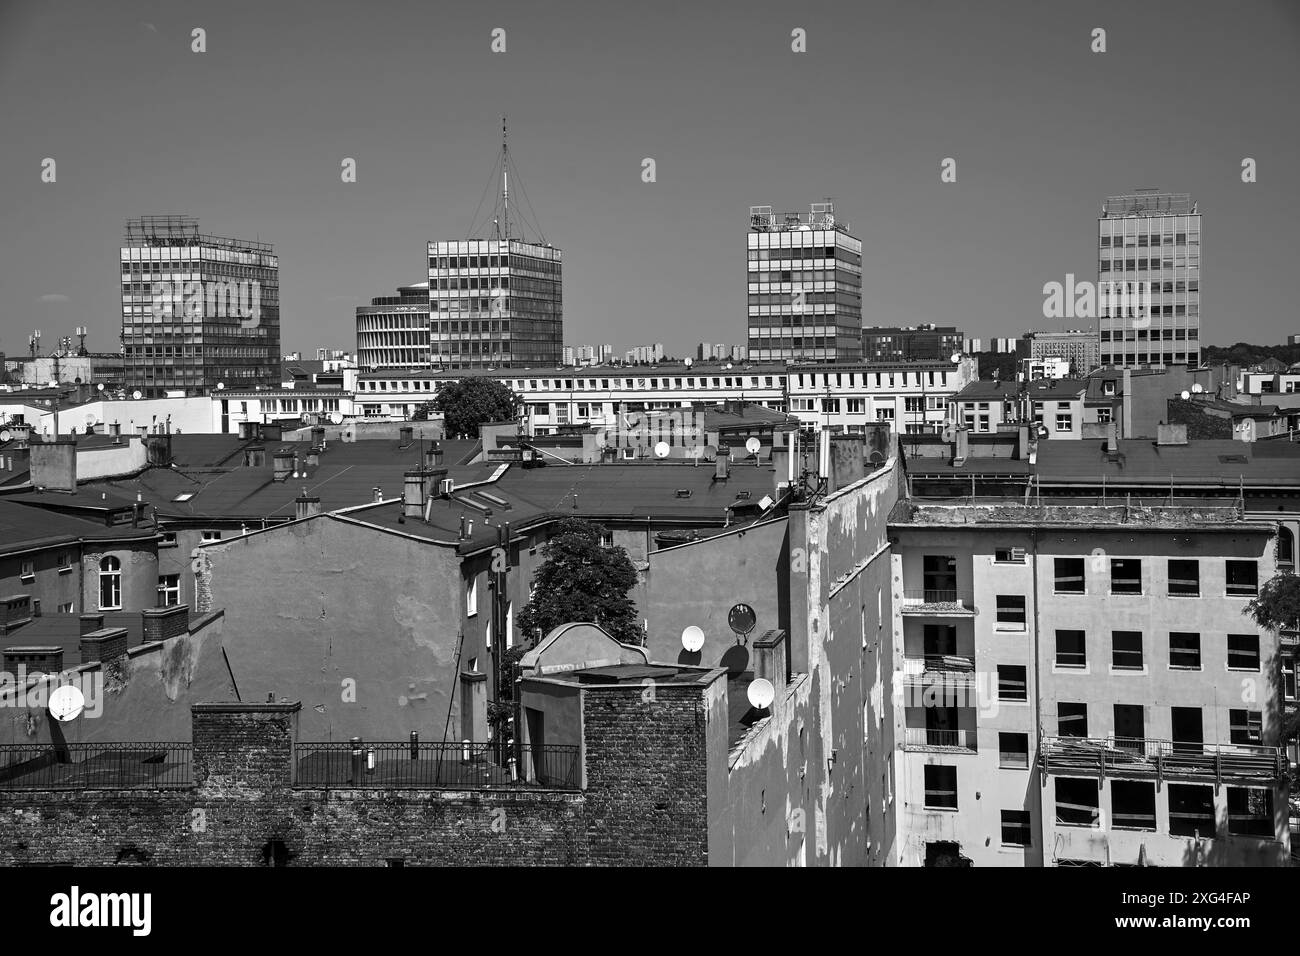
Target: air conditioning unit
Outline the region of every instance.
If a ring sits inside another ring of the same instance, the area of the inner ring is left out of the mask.
[[[621,457],[625,460],[634,460],[636,457],[636,449],[632,447],[624,447],[621,451]]]
[[[454,479],[441,479],[438,483],[438,495],[442,497],[450,497],[454,490],[455,486]]]
[[[1023,562],[1026,556],[1026,552],[1024,548],[1011,548],[1011,560],[1014,562]]]

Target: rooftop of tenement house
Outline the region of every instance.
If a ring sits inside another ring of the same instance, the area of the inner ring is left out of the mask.
[[[1028,503],[1013,499],[976,497],[940,503],[931,501],[900,500],[890,513],[889,526],[932,527],[972,526],[1005,528],[1124,529],[1222,531],[1272,533],[1272,527],[1266,523],[1247,521],[1236,507],[1223,505],[1222,500],[1215,502],[1191,500],[1175,504],[1117,499],[1113,504],[1083,504],[1033,500]]]

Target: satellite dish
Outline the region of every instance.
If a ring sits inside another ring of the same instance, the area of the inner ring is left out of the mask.
[[[716,457],[718,453],[718,448],[711,445],[706,445],[703,449],[703,457],[711,459]]]
[[[57,380],[49,380],[48,386],[51,388],[57,388],[59,384]]]
[[[343,421],[343,415],[337,411],[330,414],[330,422],[335,425],[340,425]]]
[[[48,706],[51,715],[61,722],[65,722],[73,719],[80,715],[85,705],[84,695],[77,687],[70,685],[63,685],[54,690],[49,699]]]
[[[11,440],[12,434],[10,430],[6,428],[7,429],[0,429],[0,443],[6,443]]]
[[[763,512],[772,507],[774,500],[769,496],[765,496],[760,500],[759,505]]]
[[[224,390],[225,386],[223,382],[219,382],[215,387],[219,390]]]
[[[1047,438],[1049,434],[1048,430],[1045,425],[1040,424],[1038,427],[1038,434],[1040,438]]]
[[[684,363],[685,367],[689,368],[692,364],[693,360],[689,357],[684,359]]]
[[[140,400],[142,397],[142,392],[138,390],[132,391],[132,398],[135,400]]]
[[[1184,400],[1189,400],[1191,393],[1187,390],[1183,390],[1181,393],[1181,398]]]
[[[689,625],[683,631],[681,637],[682,646],[688,653],[695,653],[701,650],[705,641],[705,636],[703,630],[697,626]]]
[[[86,422],[87,426],[94,426],[97,422],[97,417],[93,414],[86,414]]]
[[[733,368],[733,364],[729,362],[723,367],[727,370],[729,370]]]
[[[97,390],[101,392],[104,390],[104,384],[100,382],[97,386]]]
[[[738,603],[731,608],[728,617],[728,623],[732,630],[741,635],[747,635],[756,627],[756,614],[752,607],[743,603]]]
[[[1198,383],[1193,385],[1191,391],[1198,394],[1203,392],[1204,390],[1203,386]]]
[[[745,447],[748,452],[753,455],[757,455],[761,449],[761,441],[756,437],[749,437],[745,443]]]
[[[955,352],[950,356],[950,361],[954,364],[959,364],[962,356],[960,352]]]
[[[654,453],[657,458],[667,458],[670,453],[670,445],[664,441],[659,441],[654,447]]]
[[[747,690],[747,697],[750,704],[755,710],[765,710],[770,707],[774,700],[775,690],[771,682],[764,678],[757,678],[750,683]]]

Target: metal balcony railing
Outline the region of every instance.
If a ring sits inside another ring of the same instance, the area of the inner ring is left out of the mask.
[[[926,655],[922,657],[905,657],[903,661],[903,675],[907,685],[912,687],[938,685],[949,687],[972,688],[975,683],[975,663],[973,658],[953,655]]]
[[[955,730],[905,727],[904,744],[906,749],[923,749],[936,748],[959,749],[973,752],[977,751],[977,733],[972,730]]]
[[[1282,748],[1262,745],[1220,744],[1118,737],[1096,738],[1049,736],[1041,739],[1039,761],[1043,774],[1094,775],[1120,777],[1195,778],[1201,779],[1274,781],[1284,777],[1288,770],[1288,761]]]
[[[579,789],[580,783],[578,746],[567,745],[522,745],[522,763],[514,766],[514,747],[500,747],[496,742],[426,743],[398,742],[343,742],[298,743],[295,748],[295,785],[302,787],[344,788],[418,788],[441,789],[520,788]]]
[[[973,592],[953,589],[910,588],[904,590],[902,611],[955,611],[965,613],[974,612]]]
[[[193,786],[191,743],[120,742],[89,744],[0,744],[0,790],[158,789],[183,788]]]

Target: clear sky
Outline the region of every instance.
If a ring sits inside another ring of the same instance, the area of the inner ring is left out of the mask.
[[[1043,283],[1096,277],[1095,223],[1103,197],[1145,186],[1193,194],[1203,215],[1202,326],[1205,343],[1279,342],[1300,328],[1292,285],[1298,256],[1300,133],[1300,3],[1289,0],[1086,2],[672,2],[415,2],[339,0],[0,2],[0,351],[23,354],[31,329],[41,327],[46,345],[86,324],[92,349],[119,348],[117,252],[125,218],[159,212],[197,215],[205,232],[271,241],[280,258],[283,349],[355,348],[354,306],[425,277],[425,242],[465,237],[499,149],[500,114],[509,114],[511,152],[546,238],[564,249],[565,344],[664,342],[670,354],[691,354],[697,341],[745,341],[745,235],[750,204],[800,211],[828,196],[864,243],[863,324],[952,323],[982,337],[1081,323],[1042,319]],[[191,53],[192,28],[206,29],[207,53]],[[1258,182],[1241,182],[1242,158],[1256,159]],[[940,182],[940,162],[956,159],[957,182]],[[340,181],[343,158],[357,160],[357,182]],[[1106,53],[1090,51],[1093,28],[1106,29]],[[791,52],[793,29],[807,31],[807,53]],[[492,29],[506,30],[506,53],[491,52]],[[57,182],[40,181],[44,158],[55,158]],[[642,182],[643,158],[655,159],[657,182]]]

